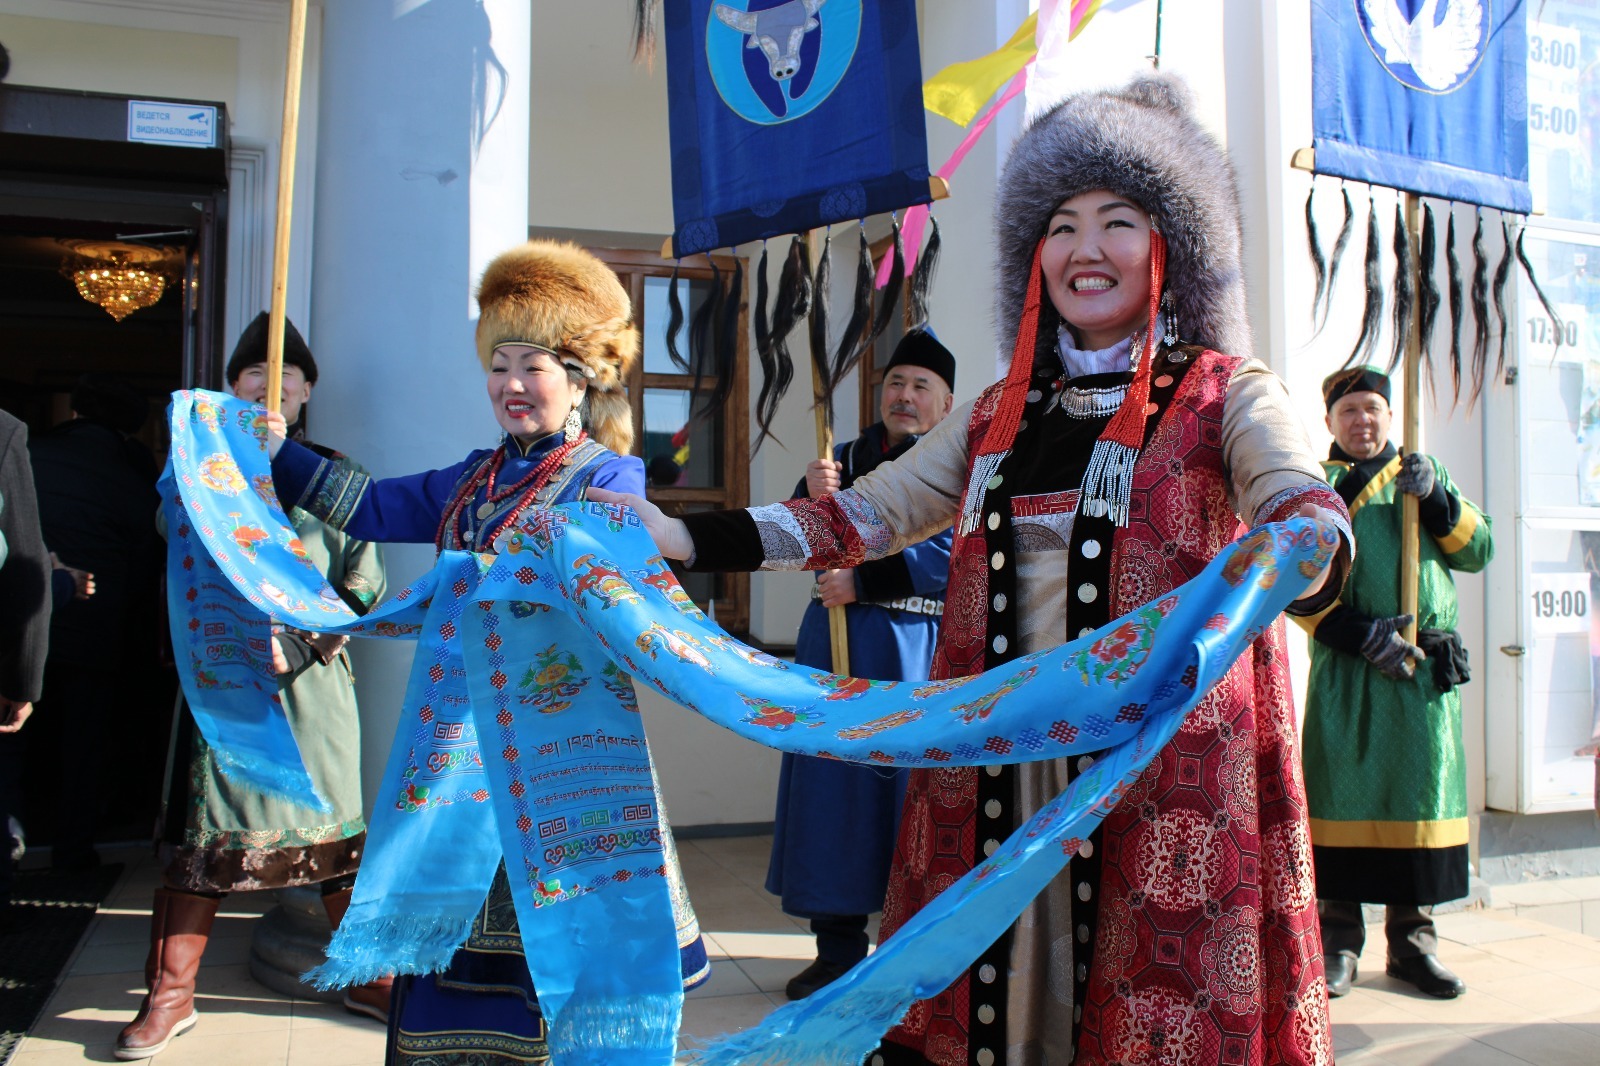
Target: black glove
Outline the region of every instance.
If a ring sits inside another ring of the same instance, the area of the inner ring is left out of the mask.
[[[1384,675],[1396,680],[1408,680],[1414,676],[1414,662],[1428,658],[1421,648],[1405,640],[1399,631],[1412,622],[1413,618],[1409,613],[1396,616],[1374,619],[1360,649],[1362,656]]]
[[[1442,692],[1447,692],[1459,685],[1470,682],[1470,668],[1467,650],[1459,634],[1452,630],[1430,629],[1418,629],[1417,640],[1433,663],[1434,684]]]
[[[1437,480],[1433,464],[1427,455],[1421,453],[1409,453],[1402,457],[1400,472],[1396,479],[1396,486],[1399,491],[1422,499],[1429,497],[1433,493]]]

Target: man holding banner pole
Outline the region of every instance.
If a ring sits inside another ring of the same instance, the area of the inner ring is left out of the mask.
[[[1439,963],[1429,906],[1466,896],[1468,884],[1468,834],[1465,766],[1459,685],[1469,680],[1465,647],[1456,630],[1457,602],[1451,571],[1478,572],[1494,555],[1489,519],[1458,491],[1440,462],[1422,453],[1399,454],[1390,440],[1390,379],[1374,367],[1341,370],[1323,381],[1328,425],[1336,440],[1324,471],[1348,507],[1359,551],[1341,598],[1319,614],[1298,619],[1313,637],[1304,740],[1305,773],[1329,995],[1339,997],[1351,989],[1364,942],[1363,901],[1387,905],[1388,973],[1432,996],[1451,999],[1466,990],[1463,983]],[[1403,505],[1414,500],[1422,528],[1416,617],[1403,612],[1397,569]],[[1401,634],[1411,624],[1418,626],[1415,645]]]

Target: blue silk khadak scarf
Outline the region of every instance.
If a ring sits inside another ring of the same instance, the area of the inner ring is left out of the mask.
[[[793,1061],[857,1064],[915,999],[935,996],[1017,917],[1243,650],[1307,585],[1338,544],[1299,519],[1255,529],[1189,584],[1086,637],[971,678],[927,683],[860,680],[797,667],[745,646],[707,620],[683,591],[632,511],[600,504],[569,504],[535,514],[497,556],[444,552],[432,573],[358,620],[303,561],[271,488],[260,410],[213,393],[174,394],[172,464],[163,486],[170,528],[189,527],[172,549],[174,640],[190,673],[210,672],[215,685],[184,680],[206,740],[236,756],[222,765],[273,764],[250,778],[290,788],[305,772],[270,691],[264,648],[244,637],[207,656],[209,620],[273,618],[298,626],[419,642],[399,728],[381,787],[353,902],[318,975],[329,985],[441,969],[463,940],[503,856],[556,1063],[670,1063],[682,1006],[671,869],[633,679],[751,740],[782,750],[878,765],[935,766],[1015,763],[1110,749],[1105,757],[843,979],[702,1053],[713,1064]]]

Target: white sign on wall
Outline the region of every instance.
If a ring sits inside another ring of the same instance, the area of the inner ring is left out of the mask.
[[[1548,150],[1567,149],[1582,151],[1583,147],[1579,137],[1581,104],[1579,78],[1582,58],[1580,32],[1577,28],[1536,21],[1528,26],[1527,86],[1529,105],[1528,134],[1531,148]]]
[[[1590,626],[1590,574],[1585,571],[1571,572],[1535,572],[1528,575],[1528,584],[1533,633],[1536,637],[1572,633],[1588,633]]]
[[[135,142],[209,148],[217,145],[217,107],[208,105],[170,103],[132,100],[128,104],[128,125],[127,140]]]

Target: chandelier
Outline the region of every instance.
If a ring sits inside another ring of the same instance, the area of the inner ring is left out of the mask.
[[[167,275],[161,268],[162,255],[158,250],[124,245],[119,248],[79,249],[79,254],[62,263],[61,273],[71,280],[82,298],[102,308],[119,323],[130,314],[156,304],[163,296],[167,283]]]

